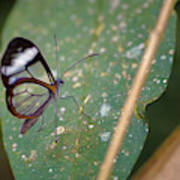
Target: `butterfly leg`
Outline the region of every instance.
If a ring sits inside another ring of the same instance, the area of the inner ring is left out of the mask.
[[[42,116],[40,128],[36,131],[39,132],[43,129],[43,128],[45,124],[45,119],[43,115]]]
[[[55,117],[55,128],[57,128],[58,124],[58,113],[57,106],[58,108],[57,101],[58,100],[54,99],[55,105],[54,111]]]
[[[54,110],[54,115],[55,115],[54,119],[56,132],[55,135],[56,139],[53,141],[52,145],[55,146],[56,146],[59,141],[60,138],[57,132],[58,122],[58,108],[57,110],[58,107],[57,100],[58,99],[54,98],[55,105]]]
[[[67,96],[63,97],[58,97],[61,99],[69,99],[67,98],[71,99],[72,99],[72,100],[75,104],[77,107],[78,111],[88,118],[89,119],[91,119],[90,115],[86,114],[84,111],[84,107],[79,105],[79,104],[75,98],[74,96]]]

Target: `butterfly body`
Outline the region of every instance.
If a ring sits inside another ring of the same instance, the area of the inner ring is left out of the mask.
[[[6,89],[6,101],[7,107],[11,114],[15,116],[19,119],[25,119],[21,127],[20,132],[23,134],[29,130],[37,121],[40,116],[49,103],[58,96],[60,87],[65,82],[60,79],[55,80],[55,79],[48,66],[40,51],[36,45],[30,41],[20,37],[18,37],[11,40],[8,45],[2,58],[1,63],[1,76],[3,84]],[[36,73],[40,73],[37,77]],[[42,72],[39,72],[41,68]],[[44,76],[46,80],[43,80]]]

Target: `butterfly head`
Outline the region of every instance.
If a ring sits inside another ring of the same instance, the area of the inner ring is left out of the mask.
[[[56,88],[56,93],[59,94],[59,90],[62,84],[64,84],[64,81],[62,79],[58,79],[56,80],[56,84],[57,90]]]
[[[59,85],[64,84],[64,81],[62,79],[58,79],[56,80],[57,86],[61,86]]]

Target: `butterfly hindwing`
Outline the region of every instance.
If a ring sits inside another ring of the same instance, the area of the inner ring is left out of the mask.
[[[12,88],[8,89],[6,94],[7,100],[8,109],[10,110],[13,115],[18,116],[18,118],[29,118],[39,116],[42,112],[43,109],[52,97],[50,93],[49,94],[49,89],[44,86],[39,84],[31,79],[30,79],[25,78],[21,80],[21,83],[17,84],[15,84]]]

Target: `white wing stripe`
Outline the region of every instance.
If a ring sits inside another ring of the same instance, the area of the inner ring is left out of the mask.
[[[31,47],[33,48],[27,48],[23,53],[19,53],[14,57],[16,58],[12,59],[12,64],[8,66],[2,66],[1,71],[4,75],[8,76],[12,74],[16,73],[24,69],[26,65],[27,64],[37,55],[38,51],[39,50],[35,47]]]

